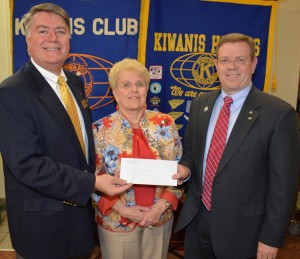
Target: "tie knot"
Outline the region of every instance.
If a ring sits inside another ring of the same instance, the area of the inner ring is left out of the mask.
[[[66,82],[63,76],[59,75],[61,76],[58,76],[57,82],[59,86],[63,86],[66,85]]]
[[[225,105],[230,106],[231,105],[233,101],[232,97],[228,96],[226,96],[225,98],[224,96],[224,101]]]

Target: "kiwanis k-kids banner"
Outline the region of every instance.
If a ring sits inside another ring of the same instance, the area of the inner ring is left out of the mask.
[[[277,1],[249,0],[209,0],[205,1],[197,0],[112,0],[108,1],[100,0],[52,0],[52,2],[61,6],[68,12],[71,18],[71,50],[64,67],[81,77],[85,84],[86,95],[93,112],[93,121],[115,111],[115,103],[108,83],[107,74],[114,63],[126,57],[139,59],[149,70],[151,78],[147,104],[148,109],[156,109],[170,115],[174,118],[182,137],[189,117],[189,107],[193,98],[206,92],[218,89],[220,85],[213,62],[216,46],[221,36],[231,32],[238,32],[246,34],[254,38],[256,46],[256,54],[259,61],[253,80],[257,88],[265,92],[270,84],[271,76],[271,62]],[[14,0],[12,13],[13,35],[13,64],[14,72],[18,70],[28,59],[24,34],[24,29],[22,17],[32,6],[43,2],[35,0]]]

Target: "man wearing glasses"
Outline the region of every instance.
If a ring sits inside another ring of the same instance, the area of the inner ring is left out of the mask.
[[[299,168],[300,143],[297,122],[297,115],[293,107],[280,99],[262,92],[255,88],[251,80],[257,64],[253,39],[245,35],[237,33],[222,36],[216,50],[216,58],[215,63],[221,84],[221,90],[211,92],[194,99],[191,106],[189,121],[185,134],[184,151],[178,170],[183,172],[190,171],[191,175],[186,199],[176,227],[176,231],[186,228],[185,237],[185,259],[211,259],[215,258],[228,259],[240,259],[249,258],[268,259],[276,257],[278,248],[282,245],[284,236],[290,217],[295,198]]]

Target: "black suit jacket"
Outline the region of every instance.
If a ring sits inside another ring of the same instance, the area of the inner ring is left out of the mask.
[[[214,179],[212,190],[211,229],[213,247],[218,258],[237,259],[255,257],[258,241],[277,248],[282,244],[285,231],[290,218],[292,208],[294,204],[298,179],[300,147],[296,112],[290,105],[276,97],[264,93],[252,87],[245,101],[229,138]],[[201,201],[203,169],[203,160],[207,131],[212,109],[220,91],[214,91],[200,97],[195,98],[191,106],[189,121],[185,134],[184,151],[180,164],[187,166],[192,172],[185,202],[177,224],[176,231],[186,227],[196,215]]]
[[[91,221],[91,211],[90,196],[93,190],[95,182],[95,156],[94,145],[91,127],[90,111],[88,107],[84,108],[81,101],[85,99],[83,84],[79,77],[65,70],[69,85],[78,103],[82,113],[88,137],[89,151],[89,163],[85,158],[71,121],[64,107],[48,83],[29,60],[22,69],[1,83],[0,91],[0,150],[3,157],[4,167],[7,209],[9,228],[13,247],[21,255],[26,258],[51,258],[56,259],[85,254],[91,251],[94,246],[93,231]]]

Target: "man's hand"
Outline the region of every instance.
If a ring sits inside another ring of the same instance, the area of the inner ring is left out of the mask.
[[[181,185],[186,178],[190,175],[190,172],[188,168],[182,165],[178,164],[177,167],[177,173],[172,176],[172,179],[177,179],[177,184],[180,185]]]
[[[133,185],[131,184],[126,184],[128,183],[124,180],[117,177],[114,177],[107,174],[102,174],[104,175],[97,175],[96,177],[95,188],[96,190],[104,193],[111,196],[113,195],[117,195],[122,193],[128,189]]]
[[[257,254],[257,259],[275,259],[277,255],[278,249],[279,248],[269,246],[260,242],[258,243]]]

